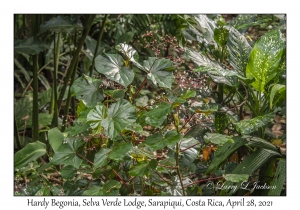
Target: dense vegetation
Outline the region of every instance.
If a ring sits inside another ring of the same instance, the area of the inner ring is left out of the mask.
[[[15,195],[286,195],[286,124],[285,120],[286,108],[286,24],[284,15],[177,15],[173,14],[137,15],[27,15],[17,14],[14,20],[14,150],[14,171]],[[269,187],[261,189],[263,185]]]

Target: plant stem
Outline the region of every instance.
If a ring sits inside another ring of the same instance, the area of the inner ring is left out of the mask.
[[[21,144],[19,135],[18,130],[17,123],[15,117],[14,118],[14,131],[16,140],[17,148],[20,149],[21,149]],[[24,131],[25,133],[25,130]]]
[[[95,59],[97,55],[98,51],[102,38],[104,30],[104,27],[108,17],[108,14],[105,14],[104,19],[102,23],[102,25],[100,31],[100,32],[97,43],[94,54],[91,68],[90,69],[90,75],[91,77],[95,66]]]
[[[66,103],[64,111],[64,115],[62,123],[62,132],[64,132],[66,128],[66,122],[67,118],[70,105],[72,96],[71,95],[71,90],[69,87],[68,93],[67,100],[66,98]],[[72,77],[71,79],[70,86],[72,85],[75,79],[76,71],[73,71]],[[78,61],[77,59],[77,65],[75,66],[78,66]]]
[[[32,120],[32,127],[33,131],[32,135],[33,141],[37,141],[39,138],[39,122],[38,115],[39,117],[38,100],[38,54],[32,56],[33,64],[33,101]],[[32,18],[32,35],[35,36],[38,34],[39,27],[40,23],[40,15],[33,15]]]
[[[132,96],[132,100],[134,100],[139,93],[145,85],[146,84],[148,79],[147,77],[147,75],[139,88],[136,93]]]
[[[181,184],[183,195],[186,196],[186,194],[183,183],[182,178],[180,171],[179,162],[179,143],[176,143],[176,166],[177,174]]]
[[[52,91],[53,97],[54,106],[53,115],[51,126],[51,128],[59,126],[58,125],[58,111],[60,111],[56,108],[58,108],[57,103],[57,82],[58,68],[59,60],[60,46],[61,33],[57,33],[59,34],[55,34],[54,39],[54,74]],[[55,38],[56,36],[57,38],[57,39]]]
[[[73,72],[74,71],[76,71],[76,68],[75,68],[78,58],[85,40],[91,27],[93,23],[93,21],[96,15],[94,14],[93,14],[89,16],[89,17],[86,24],[85,25],[83,30],[82,35],[75,51],[73,55],[72,61],[71,61],[69,69],[64,79],[64,83],[59,96],[58,101],[58,109],[59,111],[63,100],[64,95],[68,85],[68,83],[70,79]]]

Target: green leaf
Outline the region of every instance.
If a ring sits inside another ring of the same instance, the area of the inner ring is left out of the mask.
[[[154,159],[152,159],[149,163],[148,161],[138,162],[129,172],[129,174],[132,176],[143,176],[149,173],[150,170],[155,170],[155,168],[156,168],[158,164],[156,160]]]
[[[215,112],[215,125],[217,133],[221,133],[220,134],[224,133],[224,131],[227,126],[229,122],[228,118],[227,117],[226,113],[221,112],[217,112],[216,114]]]
[[[118,181],[114,180],[109,180],[101,187],[93,185],[89,190],[85,190],[83,194],[85,196],[91,196],[114,195],[119,195],[119,189],[121,186],[121,185]]]
[[[178,134],[176,131],[172,130],[173,131],[169,131],[165,134],[164,135],[160,133],[154,134],[146,138],[145,144],[154,150],[162,149],[163,148],[166,146],[170,147],[175,145],[178,141],[179,142],[181,138],[181,134]]]
[[[99,102],[103,101],[103,92],[100,88],[102,81],[98,79],[95,79],[84,74],[80,77],[81,78],[76,79],[71,87],[71,92],[74,97],[75,95],[77,99],[82,100],[84,104],[88,107],[90,107],[94,106]]]
[[[65,179],[69,179],[69,180],[74,178],[77,171],[72,165],[67,165],[69,166],[66,166],[60,170],[60,172],[63,178]]]
[[[82,160],[76,154],[78,149],[85,143],[82,139],[78,138],[67,138],[63,143],[58,149],[55,153],[51,162],[56,165],[62,164],[67,165],[71,165],[78,169],[82,162]]]
[[[127,59],[128,60],[135,64],[138,68],[145,71],[145,69],[138,63],[139,57],[139,56],[136,50],[131,46],[127,44],[120,44],[116,46],[116,49],[124,55]]]
[[[197,157],[198,153],[198,150],[196,150],[200,148],[200,146],[199,141],[193,138],[183,138],[180,143],[180,151],[184,151],[182,152],[182,156],[180,159],[180,165],[182,165],[184,167],[189,167]]]
[[[86,131],[90,128],[89,124],[80,122],[78,122],[78,119],[73,122],[73,126],[68,127],[68,128],[64,131],[68,133],[68,136],[75,136],[82,133]]]
[[[118,83],[125,87],[126,87],[130,84],[131,84],[134,78],[134,74],[132,70],[125,66],[124,65],[123,59],[121,55],[115,54],[106,54],[106,58],[100,55],[96,57],[95,62],[95,67],[98,72],[105,75],[107,78]]]
[[[25,166],[30,162],[37,160],[40,157],[46,154],[46,146],[45,144],[38,141],[28,144],[23,148],[14,154],[14,166],[15,168],[19,168]]]
[[[222,146],[217,148],[217,150],[214,155],[214,157],[211,163],[207,169],[205,173],[206,174],[207,174],[213,170],[216,170],[230,155],[240,147],[246,144],[247,142],[247,140],[239,137],[233,137],[234,142],[227,142]]]
[[[270,186],[276,186],[276,187],[269,190],[268,195],[269,196],[279,196],[286,180],[286,160],[284,159],[280,159],[278,163],[278,165],[275,173],[274,178],[270,184]]]
[[[96,105],[94,109],[90,110],[90,111],[87,116],[87,121],[94,130],[99,129],[97,130],[101,130],[99,128],[101,125],[102,120],[106,118],[107,116],[107,110],[105,106],[103,105]]]
[[[34,55],[38,54],[46,49],[47,49],[50,47],[43,42],[33,37],[31,37],[23,40],[15,40],[14,45],[14,49],[15,53],[22,53],[27,54]]]
[[[247,181],[249,177],[249,175],[247,174],[224,174],[223,176],[227,181],[236,182],[240,182]]]
[[[270,113],[265,115],[256,117],[251,119],[243,120],[237,123],[234,123],[235,126],[237,131],[243,135],[252,133],[253,132],[257,130],[257,129],[266,125],[274,118],[275,114],[274,113]]]
[[[199,25],[200,30],[204,37],[204,41],[208,44],[209,44],[214,41],[214,31],[216,27],[216,25],[214,21],[210,19],[205,15],[196,15],[194,16]]]
[[[174,80],[174,76],[172,72],[170,70],[174,69],[172,62],[170,60],[162,58],[163,59],[158,59],[154,57],[149,57],[148,60],[145,60],[143,66],[148,73],[146,78],[150,79],[153,83],[153,84],[160,87],[164,87],[170,89]]]
[[[14,113],[17,124],[17,127],[20,129],[23,125],[24,127],[25,119],[23,118],[26,118],[32,115],[32,107],[33,103],[32,100],[33,98],[29,96],[25,96],[25,97],[18,100],[14,103]]]
[[[111,180],[107,181],[103,186],[103,189],[104,195],[115,195],[115,196],[119,194],[119,190],[121,186],[120,182],[119,182],[115,180]]]
[[[106,165],[108,161],[108,159],[107,161],[108,154],[111,150],[112,149],[102,148],[100,151],[95,154],[94,163],[94,168],[98,168]]]
[[[52,93],[52,88],[49,89],[41,92],[40,92],[38,96],[39,100],[39,109],[43,108],[45,105],[51,101]]]
[[[72,21],[67,17],[58,16],[53,18],[48,21],[44,22],[40,27],[40,33],[42,33],[46,31],[50,31],[66,33],[71,33],[76,32],[83,29],[83,27],[79,19]]]
[[[102,187],[97,186],[93,185],[90,189],[86,190],[83,192],[83,196],[100,196],[104,195]]]
[[[196,96],[196,91],[190,90],[189,89],[180,97],[185,100],[189,98],[192,98]]]
[[[61,131],[56,127],[51,129],[48,132],[48,137],[49,143],[52,148],[55,153],[61,145],[64,139],[64,136],[62,132],[61,134]]]
[[[101,124],[106,130],[106,131],[108,135],[112,140],[121,132],[125,129],[127,125],[131,124],[136,122],[137,115],[136,114],[136,108],[127,101],[123,99],[122,99],[117,102],[118,103],[113,103],[109,109],[108,108],[107,116],[108,117],[103,120],[102,120]]]
[[[272,158],[280,157],[281,155],[277,152],[271,150],[263,149],[259,149],[253,153],[245,158],[242,163],[239,164],[232,172],[232,174],[245,174],[250,175],[255,171],[261,167],[266,163]],[[226,181],[224,184],[223,190],[221,191],[220,195],[231,195],[237,191],[240,187],[242,183],[242,182],[237,183],[237,187],[235,188],[228,188],[228,186],[232,186],[234,184],[230,181]]]
[[[246,74],[246,67],[249,59],[250,53],[252,49],[248,42],[246,38],[235,29],[231,27],[229,34],[228,43],[227,43],[229,54],[229,61],[230,63],[234,68],[241,76],[245,76]]]
[[[237,16],[230,22],[230,26],[231,25],[239,31],[243,31],[242,32],[246,31],[246,29],[252,26],[258,24],[255,21],[255,19],[257,15],[255,14],[242,14]]]
[[[51,125],[52,120],[53,116],[52,114],[45,113],[41,113],[38,115],[39,121],[39,127],[43,127]],[[30,117],[27,122],[26,128],[32,128],[32,117]]]
[[[251,84],[256,90],[261,92],[265,92],[265,86],[277,76],[280,70],[279,67],[283,54],[284,49],[285,47],[284,42],[281,37],[281,34],[279,30],[273,30],[263,35],[255,44],[250,54],[250,58],[246,68],[246,77],[250,79],[255,78],[255,81]]]
[[[278,150],[276,146],[266,140],[256,137],[245,135],[243,136],[242,137],[242,138],[247,140],[248,141],[247,144],[248,146],[261,148],[276,151]]]
[[[131,143],[129,142],[122,142],[124,143],[120,143],[118,146],[114,147],[108,156],[109,159],[112,159],[117,161],[122,159],[125,155],[133,149],[133,147]]]
[[[90,36],[87,36],[85,40],[86,48],[86,50],[84,52],[87,57],[90,61],[93,61],[93,59],[95,51],[97,45],[97,41]],[[103,51],[103,47],[100,46],[98,49],[98,52],[96,53],[96,57]]]
[[[132,39],[134,35],[134,32],[130,31],[131,32],[127,32],[123,34],[119,37],[118,38],[116,42],[117,44],[120,43],[129,43]]]
[[[234,139],[233,141],[232,137],[220,134],[214,133],[206,133],[206,135],[204,137],[205,142],[210,142],[214,144],[216,144],[222,146],[224,143],[229,142],[234,143]]]
[[[270,95],[270,108],[272,109],[273,104],[275,95],[277,94],[277,95],[279,94],[280,96],[285,98],[286,92],[286,85],[276,84],[272,87]]]
[[[159,127],[164,121],[167,117],[167,116],[171,111],[171,105],[165,102],[162,102],[160,103],[150,111],[145,113],[144,115],[146,123],[152,126]]]
[[[219,46],[224,47],[227,43],[228,38],[229,30],[223,27],[221,28],[216,28],[214,31],[214,40],[217,42]]]
[[[193,71],[198,72],[207,72],[214,82],[219,83],[227,84],[227,85],[231,86],[235,83],[234,82],[232,77],[235,76],[243,80],[246,79],[238,74],[237,72],[230,70],[223,69],[220,65],[213,61],[208,58],[200,53],[197,53],[190,49],[186,48],[185,47],[185,51],[187,54],[192,60],[192,61],[198,65],[198,68]]]

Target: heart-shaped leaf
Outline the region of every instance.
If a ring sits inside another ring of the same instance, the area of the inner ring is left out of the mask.
[[[134,74],[132,70],[125,66],[124,65],[123,59],[121,55],[115,54],[106,54],[106,58],[100,55],[96,57],[95,62],[95,67],[98,72],[104,74],[107,78],[120,84],[125,87],[127,87],[132,82],[134,78]]]
[[[76,32],[83,29],[83,27],[79,19],[71,21],[68,17],[58,16],[57,16],[44,23],[40,26],[40,33],[42,33],[46,31],[50,31],[66,33],[71,33]]]
[[[99,130],[101,125],[102,120],[106,118],[107,116],[107,110],[105,106],[103,105],[96,105],[94,109],[90,110],[90,111],[87,116],[87,121],[94,130]]]
[[[81,159],[77,156],[76,155],[77,150],[84,144],[84,141],[82,139],[78,138],[67,138],[63,143],[58,149],[55,153],[51,162],[56,165],[62,164],[67,165],[71,165],[76,168],[79,168],[82,162],[82,159]]]
[[[76,79],[71,87],[71,91],[73,96],[76,96],[77,99],[82,100],[84,104],[88,107],[92,107],[98,103],[103,101],[103,92],[100,88],[102,81],[98,79],[95,79],[84,74],[80,77],[81,78]]]
[[[30,38],[22,40],[15,40],[14,43],[14,49],[15,53],[22,53],[31,55],[35,55],[49,48],[49,46],[44,43],[45,42],[40,41],[33,37],[30,37]]]
[[[136,122],[137,115],[136,114],[136,108],[127,101],[123,99],[122,99],[117,102],[118,103],[113,103],[109,109],[108,108],[107,116],[108,117],[103,120],[102,120],[101,124],[104,128],[105,129],[107,134],[112,140],[121,132],[125,129],[127,125],[132,124]]]
[[[134,64],[140,69],[145,71],[141,64],[138,63],[139,57],[138,53],[137,52],[132,46],[125,44],[120,44],[116,46],[116,49],[124,55],[127,59],[128,60],[129,60]]]
[[[154,83],[154,85],[171,89],[171,86],[174,80],[174,77],[172,72],[170,71],[174,69],[172,62],[170,60],[162,58],[163,59],[158,59],[154,57],[149,57],[149,59],[144,61],[143,68],[148,72],[147,77],[149,79]]]

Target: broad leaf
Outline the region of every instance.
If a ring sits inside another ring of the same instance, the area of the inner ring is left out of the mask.
[[[229,34],[228,43],[227,43],[229,54],[229,61],[230,63],[234,68],[241,76],[245,76],[246,74],[246,67],[249,59],[250,53],[252,49],[248,42],[246,38],[235,29],[231,27]]]
[[[199,141],[193,138],[183,138],[180,143],[180,149],[182,156],[180,159],[180,165],[184,167],[189,167],[193,162],[196,158],[198,154],[198,150],[200,147]]]
[[[242,136],[242,138],[247,140],[248,141],[247,144],[248,146],[261,148],[275,151],[278,151],[278,148],[274,145],[266,140],[260,138],[247,135],[243,135],[245,136]]]
[[[93,60],[94,55],[97,44],[97,41],[90,36],[87,36],[85,40],[86,48],[86,50],[84,52],[88,59],[91,61]],[[98,52],[96,54],[96,58],[103,50],[104,49],[101,46],[98,48]]]
[[[40,157],[46,154],[46,146],[45,144],[38,141],[28,144],[23,148],[14,154],[14,166],[15,168],[19,168],[25,166],[30,162],[37,160]]]
[[[262,36],[255,44],[250,54],[249,61],[246,68],[246,77],[250,79],[255,78],[255,81],[251,84],[257,91],[264,92],[265,90],[265,86],[277,76],[279,72],[279,67],[283,54],[284,49],[285,47],[284,42],[281,37],[281,34],[279,30],[275,30],[267,33]]]
[[[196,91],[190,90],[189,89],[180,97],[185,100],[189,98],[192,98],[196,96]]]
[[[255,21],[255,19],[257,15],[255,14],[241,14],[234,18],[233,19],[229,24],[233,26],[236,29],[241,32],[245,32],[246,30],[247,29],[252,26],[258,24]]]
[[[53,18],[48,21],[43,23],[40,27],[40,33],[42,33],[46,31],[50,31],[66,33],[71,33],[76,32],[83,29],[83,27],[79,19],[72,21],[67,17],[58,16]]]
[[[106,132],[108,135],[112,140],[130,124],[132,124],[136,122],[137,117],[136,112],[136,108],[127,101],[123,99],[122,99],[117,102],[118,103],[113,103],[109,109],[108,108],[107,116],[108,117],[103,120],[102,119],[101,125],[105,128]]]
[[[113,148],[111,152],[109,153],[108,158],[111,159],[116,160],[116,161],[120,160],[129,152],[133,149],[133,147],[131,143],[129,142],[125,142],[121,143],[117,146]]]
[[[69,166],[66,166],[60,170],[61,175],[64,179],[68,179],[69,180],[74,178],[77,171],[72,165],[67,165]]]
[[[130,175],[133,176],[143,176],[147,174],[150,170],[155,170],[155,168],[156,168],[158,164],[156,160],[154,159],[153,158],[150,162],[146,161],[141,162],[137,163],[138,164],[134,166],[129,172]]]
[[[271,107],[271,110],[273,105],[275,100],[275,102],[277,101],[279,101],[275,99],[274,101],[274,99],[274,98],[276,94],[280,96],[276,98],[278,98],[282,97],[285,98],[286,92],[286,85],[276,84],[272,87],[270,95],[270,109]]]
[[[166,88],[171,89],[172,84],[174,80],[174,76],[172,72],[170,71],[174,69],[172,62],[170,60],[162,58],[163,59],[158,59],[154,57],[149,57],[148,60],[145,60],[143,65],[144,69],[148,72],[147,77],[149,79],[157,86]]]
[[[211,163],[205,172],[206,174],[214,170],[218,169],[219,166],[235,151],[240,147],[243,145],[247,144],[247,140],[239,137],[233,137],[234,142],[228,142],[224,144],[223,145],[222,147],[218,147],[216,153],[215,151],[214,157]]]
[[[146,138],[145,144],[147,145],[154,150],[156,150],[164,148],[166,146],[170,147],[175,145],[176,143],[180,141],[181,137],[182,136],[175,131],[173,130],[171,131],[169,131],[165,134],[164,135],[160,133],[154,134]]]
[[[282,156],[280,154],[274,151],[265,149],[260,149],[245,158],[242,163],[239,164],[232,172],[232,174],[245,174],[250,175],[255,171],[261,167],[266,163],[272,158],[278,157]],[[240,188],[242,182],[237,183],[237,187],[235,188],[228,188],[228,186],[232,186],[232,182],[227,180],[224,184],[223,190],[221,191],[221,195],[231,195],[236,192],[236,190]]]
[[[274,113],[270,113],[265,115],[256,117],[251,119],[243,120],[237,123],[234,123],[235,126],[237,131],[243,135],[252,133],[253,132],[257,130],[257,129],[266,125],[274,118],[275,114]]]
[[[94,168],[96,168],[104,166],[107,164],[108,160],[107,161],[108,154],[111,150],[106,148],[102,148],[100,151],[95,154],[94,163]]]
[[[47,46],[44,42],[40,41],[33,37],[30,37],[30,38],[22,40],[15,40],[14,45],[14,49],[15,53],[22,53],[31,55],[35,55],[45,50],[46,49],[48,49],[48,44]]]
[[[33,115],[32,114],[32,109],[33,101],[32,103],[33,98],[29,96],[27,96],[18,100],[14,103],[14,113],[17,124],[17,127],[20,129],[24,124],[27,119],[28,121],[29,116]]]
[[[284,159],[280,159],[278,163],[278,165],[273,179],[271,183],[270,182],[270,186],[276,186],[275,188],[271,188],[268,193],[268,196],[279,196],[286,180],[286,160]]]
[[[58,149],[55,153],[51,162],[56,165],[62,164],[67,165],[71,165],[76,168],[79,168],[82,162],[82,159],[81,159],[76,155],[77,151],[84,143],[84,142],[82,139],[78,138],[67,138],[63,143]]]
[[[116,42],[117,43],[129,43],[132,39],[134,36],[135,32],[131,31],[127,32],[126,32],[119,37],[118,38]]]
[[[80,78],[76,79],[71,87],[71,91],[73,96],[76,96],[77,99],[82,100],[84,104],[88,107],[91,107],[95,105],[99,102],[102,102],[104,98],[103,97],[103,92],[101,88],[100,90],[100,86],[102,82],[101,80],[93,78],[83,74]]]
[[[154,109],[144,114],[146,123],[152,126],[159,127],[164,121],[167,117],[167,116],[171,111],[171,105],[167,103],[163,102],[154,107]]]
[[[51,129],[48,132],[48,138],[50,145],[52,148],[55,153],[61,145],[64,139],[64,136],[62,132],[61,134],[61,131],[56,127]]]
[[[193,71],[198,72],[207,72],[214,82],[219,83],[223,83],[228,85],[231,86],[234,84],[233,78],[230,78],[234,76],[241,78],[239,79],[245,79],[236,72],[234,71],[224,69],[218,64],[207,57],[203,55],[199,52],[200,53],[197,53],[190,49],[186,48],[185,49],[185,50],[187,54],[192,60],[194,62],[198,65],[198,68]]]
[[[219,46],[224,47],[227,43],[229,31],[225,28],[224,27],[220,28],[216,28],[214,31],[214,40],[217,42]]]
[[[103,105],[96,105],[94,109],[90,110],[90,111],[87,116],[87,121],[94,130],[98,129],[99,131],[99,128],[101,125],[102,120],[106,118],[107,116],[107,110],[105,106]]]
[[[38,116],[39,122],[38,120],[39,126],[40,127],[44,127],[50,125],[51,125],[52,120],[53,116],[52,114],[44,113],[40,113]],[[30,117],[27,122],[26,128],[31,128],[32,126],[32,117]]]
[[[125,87],[127,87],[132,82],[134,78],[134,74],[132,70],[125,66],[124,65],[123,59],[121,55],[115,54],[106,54],[106,58],[100,55],[96,57],[95,62],[95,67],[98,72],[104,74],[107,78],[120,84]]]
[[[207,44],[209,44],[214,41],[214,31],[216,27],[216,25],[214,21],[210,19],[205,15],[196,15],[194,16],[198,23],[200,28],[200,30],[205,38],[206,39],[204,39]]]
[[[136,65],[139,69],[144,70],[144,68],[138,63],[139,57],[138,53],[137,52],[132,46],[125,44],[120,44],[116,46],[116,49],[120,52],[130,61]]]
[[[205,142],[210,142],[214,144],[216,144],[222,146],[224,143],[229,142],[234,143],[234,139],[233,141],[232,137],[225,135],[214,133],[206,133],[206,135],[204,137]]]
[[[84,191],[83,195],[86,196],[101,196],[106,195],[104,196],[112,195],[110,196],[115,195],[113,196],[119,195],[119,189],[121,186],[121,185],[118,181],[114,180],[109,180],[101,187],[93,185],[90,189]]]
[[[248,174],[224,174],[223,176],[226,180],[227,181],[236,182],[240,182],[247,181],[248,180],[249,176]]]

